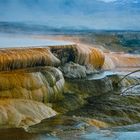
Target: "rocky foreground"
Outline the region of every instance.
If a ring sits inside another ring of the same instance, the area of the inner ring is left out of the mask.
[[[75,123],[82,122],[89,126],[94,126],[102,128],[138,123],[140,121],[139,96],[134,96],[138,94],[140,81],[139,77],[129,76],[122,80],[124,75],[117,73],[112,73],[115,69],[140,68],[140,55],[132,55],[123,53],[103,52],[102,50],[82,44],[72,44],[74,45],[69,45],[32,48],[10,48],[0,50],[0,128],[24,128],[30,132],[43,131],[47,132],[57,130],[56,126],[61,126],[63,131],[66,122],[70,121],[70,129],[75,128]],[[133,85],[137,85],[134,90],[130,87]],[[46,118],[46,122],[39,123]],[[110,71],[107,75],[106,71]],[[72,125],[71,122],[75,122]],[[69,126],[68,122],[67,126]]]

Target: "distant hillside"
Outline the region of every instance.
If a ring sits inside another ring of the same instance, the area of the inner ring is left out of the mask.
[[[82,43],[94,44],[101,45],[108,49],[115,51],[126,51],[130,53],[136,53],[140,54],[140,32],[124,31],[109,31],[107,32],[103,31],[99,31],[101,32],[96,32],[90,33],[86,35],[79,36],[80,41],[84,42]]]

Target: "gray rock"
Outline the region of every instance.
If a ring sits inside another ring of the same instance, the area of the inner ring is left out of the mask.
[[[92,74],[96,72],[97,72],[92,66],[88,65],[84,66],[71,62],[70,62],[68,63],[67,63],[63,66],[60,67],[60,69],[63,73],[65,77],[74,79],[77,78],[75,79],[81,78],[85,78],[88,76],[86,75]]]

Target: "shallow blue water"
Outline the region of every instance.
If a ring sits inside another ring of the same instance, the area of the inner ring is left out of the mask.
[[[140,132],[118,132],[108,133],[110,132],[106,133],[100,133],[92,132],[94,133],[87,134],[82,137],[83,138],[86,140],[140,140]]]
[[[0,48],[11,48],[26,47],[45,47],[49,46],[62,45],[70,45],[74,44],[73,42],[65,41],[58,41],[46,39],[39,39],[31,38],[21,37],[23,38],[19,37],[14,37],[16,38],[11,37],[7,37],[3,36],[5,37],[0,36]]]

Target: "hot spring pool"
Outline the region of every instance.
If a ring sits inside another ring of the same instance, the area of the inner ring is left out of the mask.
[[[0,48],[12,48],[27,47],[43,47],[59,45],[71,45],[75,44],[73,42],[65,41],[61,41],[46,39],[39,39],[28,37],[30,38],[24,37],[7,37],[3,36],[5,37],[0,36]]]

